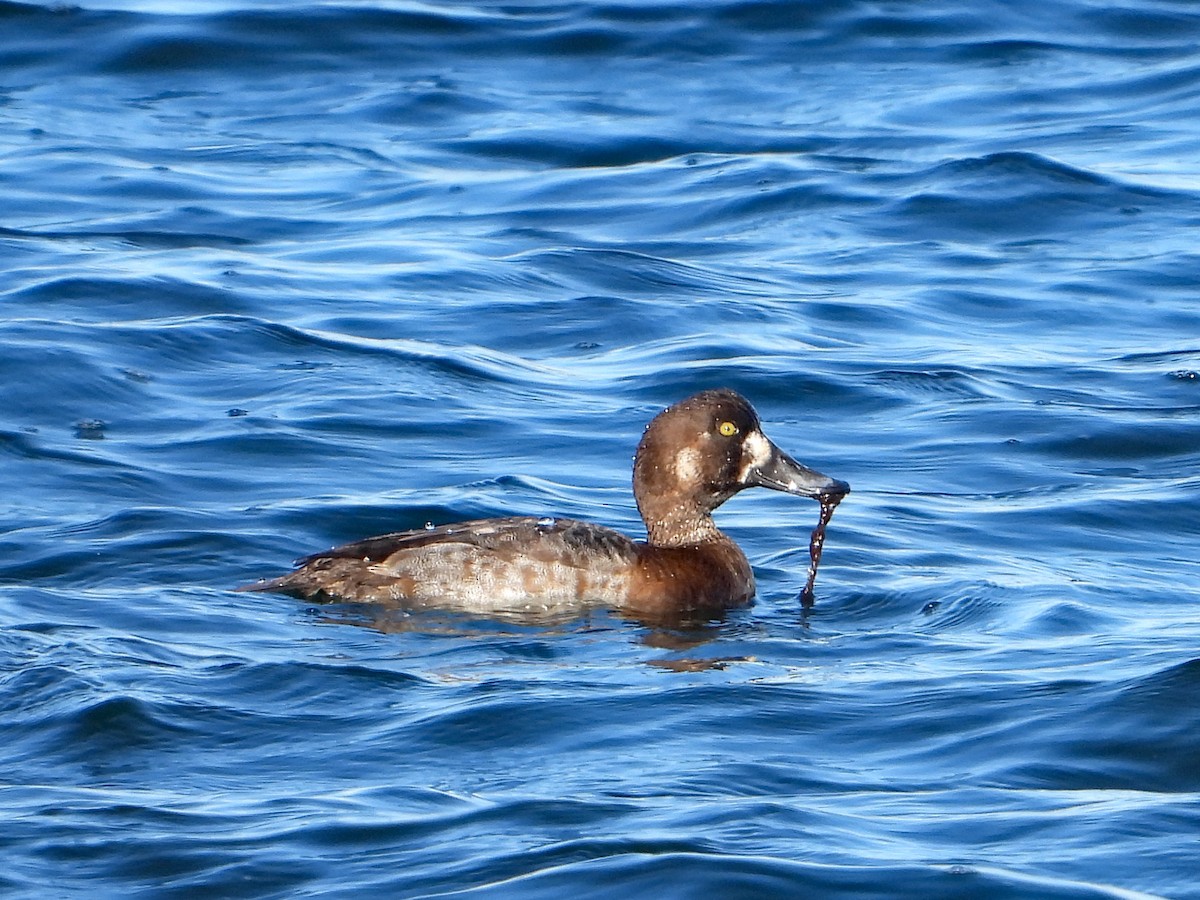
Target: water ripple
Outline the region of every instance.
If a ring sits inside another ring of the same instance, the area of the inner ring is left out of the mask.
[[[86,7],[0,2],[3,317],[0,328],[0,708],[5,718],[1,891],[14,894],[209,895],[765,896],[1198,897],[1194,874],[1196,555],[1198,197],[1194,169],[1200,15],[1168,0],[1121,8],[1071,0],[986,6],[776,0],[447,6],[107,0]],[[815,608],[799,606],[815,503],[761,490],[731,499],[716,515],[756,568],[757,604],[712,621],[658,627],[605,612],[535,621],[297,601],[230,591],[323,546],[397,529],[502,514],[573,516],[643,535],[629,483],[631,457],[647,421],[671,401],[718,384],[745,392],[782,449],[855,487],[831,523]]]

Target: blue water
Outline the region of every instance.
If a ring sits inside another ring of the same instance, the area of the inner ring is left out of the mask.
[[[16,897],[743,897],[1200,898],[1200,251],[1200,10],[1193,2],[757,0],[490,4],[84,1],[80,6],[0,4],[0,894]],[[745,392],[781,447],[855,488],[832,519],[812,614],[798,607],[816,504],[759,490],[733,499],[717,516],[756,565],[758,603],[700,628],[658,629],[602,612],[567,622],[523,623],[301,602],[229,589],[284,570],[296,555],[375,533],[492,514],[574,515],[641,535],[628,486],[630,457],[646,420],[672,401],[714,385]]]

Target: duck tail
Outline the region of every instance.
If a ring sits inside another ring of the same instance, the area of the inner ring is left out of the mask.
[[[269,579],[261,579],[256,582],[239,586],[232,589],[236,592],[285,592],[289,586],[288,583],[289,574],[275,578]]]

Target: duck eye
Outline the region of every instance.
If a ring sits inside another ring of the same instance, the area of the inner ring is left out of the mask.
[[[737,426],[732,422],[728,421],[724,421],[719,424],[718,429],[719,433],[724,436],[729,437],[737,434],[739,430]]]

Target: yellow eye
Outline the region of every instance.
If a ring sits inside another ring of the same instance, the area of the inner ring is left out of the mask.
[[[720,434],[727,437],[732,436],[738,433],[739,429],[733,422],[728,421],[724,421],[719,424],[718,429]]]

